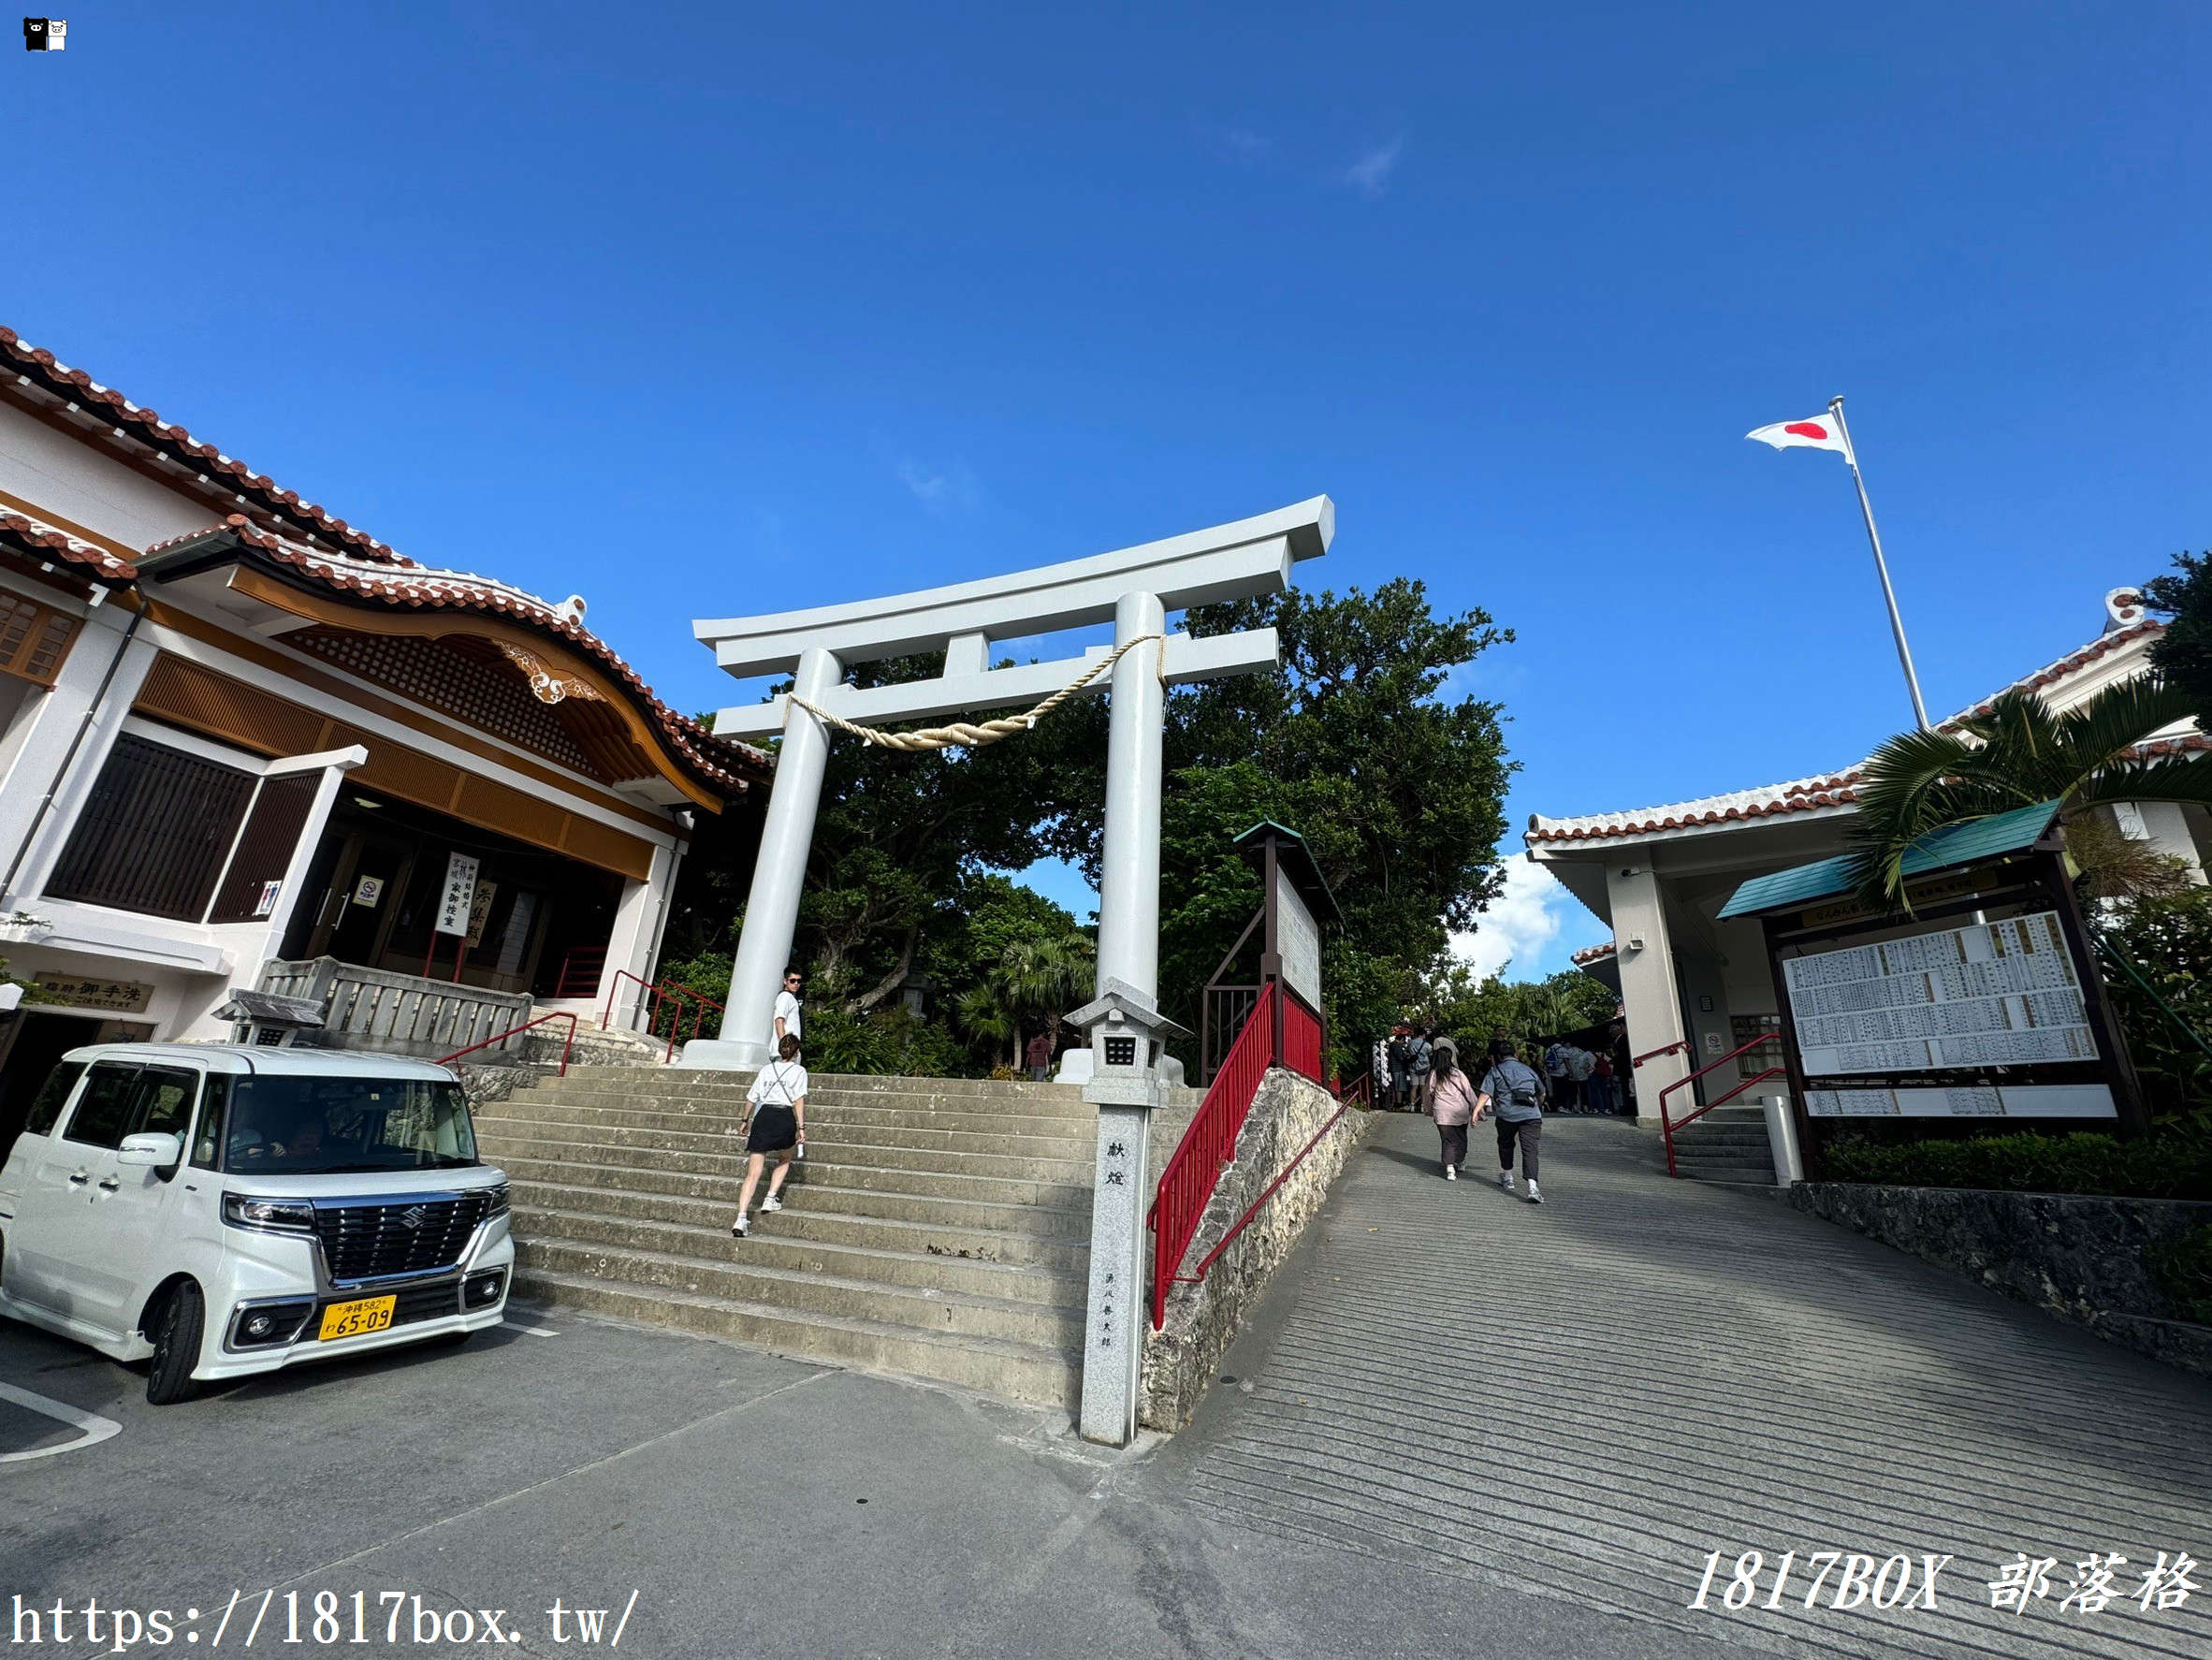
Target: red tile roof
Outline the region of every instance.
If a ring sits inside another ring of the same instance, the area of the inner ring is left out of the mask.
[[[136,566],[107,550],[33,518],[13,512],[0,511],[0,544],[42,562],[66,562],[113,587],[127,586],[137,575]]]
[[[49,396],[97,415],[104,427],[85,431],[88,439],[128,440],[128,454],[150,449],[190,475],[183,483],[224,503],[243,500],[276,521],[277,531],[230,511],[220,530],[195,532],[149,547],[142,561],[225,533],[279,564],[351,595],[396,606],[456,608],[506,616],[557,639],[601,664],[630,691],[677,757],[710,787],[729,793],[769,776],[772,765],[764,751],[715,735],[660,702],[629,664],[567,611],[490,578],[420,565],[169,423],[0,326],[0,363]],[[0,513],[0,543],[36,558],[68,561],[112,585],[127,584],[138,576],[138,565],[22,515]]]
[[[1617,949],[1617,941],[1606,941],[1601,944],[1579,950],[1571,954],[1571,961],[1579,967],[1615,955]]]
[[[231,515],[218,529],[172,539],[147,550],[147,564],[181,552],[216,549],[226,544],[259,556],[265,561],[347,595],[396,609],[465,611],[503,617],[550,637],[597,663],[629,692],[674,752],[708,784],[726,792],[769,778],[772,764],[764,751],[711,734],[697,722],[669,708],[619,656],[575,619],[575,615],[507,585],[466,573],[434,569],[403,559],[379,565],[297,545],[264,531],[240,515]]]
[[[313,539],[347,547],[359,557],[379,562],[400,559],[392,549],[210,445],[97,382],[82,371],[65,367],[47,349],[30,346],[13,330],[0,326],[0,368],[12,367],[19,375],[52,397],[96,414],[109,428],[174,462],[207,490],[227,500],[240,497]]]
[[[1578,818],[1549,819],[1532,813],[1523,838],[1529,845],[1594,841],[1812,812],[1841,810],[1855,807],[1866,763],[1838,772],[1693,801]],[[2164,623],[2142,619],[2112,626],[2097,639],[1943,721],[1938,730],[1952,731],[1967,719],[1985,712],[2006,691],[2042,689],[2065,680],[2117,648],[2162,632]],[[2178,753],[2205,744],[2192,735],[2143,746],[2138,752],[2147,755]],[[2140,603],[2113,610],[2114,619],[2142,617]],[[2116,590],[2106,603],[2113,607],[2125,590]]]

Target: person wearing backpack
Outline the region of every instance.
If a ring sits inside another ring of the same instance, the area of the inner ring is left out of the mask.
[[[1458,1062],[1456,1044],[1442,1039],[1433,1046],[1432,1074],[1427,1104],[1439,1131],[1444,1179],[1456,1181],[1467,1156],[1469,1126],[1478,1106],[1475,1085]]]
[[[1528,1202],[1543,1203],[1537,1179],[1538,1152],[1546,1094],[1544,1077],[1516,1057],[1511,1041],[1499,1038],[1490,1047],[1491,1065],[1479,1087],[1478,1115],[1495,1114],[1500,1163],[1499,1187],[1509,1194],[1514,1188],[1513,1164],[1517,1143],[1521,1154]]]
[[[801,1041],[795,1033],[786,1030],[778,1043],[779,1057],[762,1069],[747,1094],[750,1134],[747,1143],[748,1163],[740,1192],[739,1214],[730,1228],[734,1238],[749,1237],[750,1205],[769,1152],[780,1154],[762,1208],[764,1215],[783,1209],[779,1195],[795,1150],[803,1157],[805,1107],[809,1080],[807,1070],[797,1062]]]
[[[1434,1055],[1429,1032],[1417,1027],[1408,1038],[1406,1046],[1408,1094],[1404,1109],[1409,1112],[1423,1112],[1428,1106],[1428,1090],[1433,1072]]]

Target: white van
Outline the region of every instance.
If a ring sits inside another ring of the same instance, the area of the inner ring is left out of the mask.
[[[421,1060],[313,1049],[127,1043],[82,1047],[65,1056],[32,1105],[26,1127],[0,1169],[0,1312],[80,1341],[123,1361],[152,1358],[146,1396],[156,1405],[184,1399],[196,1382],[233,1377],[439,1336],[458,1339],[502,1319],[514,1257],[504,1173],[478,1160],[465,1094],[450,1070]]]

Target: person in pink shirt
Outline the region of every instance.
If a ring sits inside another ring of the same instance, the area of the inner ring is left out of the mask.
[[[1442,1040],[1434,1046],[1427,1103],[1440,1133],[1444,1179],[1455,1181],[1467,1155],[1469,1127],[1477,1109],[1478,1093],[1473,1082],[1459,1064],[1455,1045]]]

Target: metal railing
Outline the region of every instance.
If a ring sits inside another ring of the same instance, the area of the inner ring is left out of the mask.
[[[705,1013],[708,1009],[726,1014],[726,1007],[691,988],[670,981],[648,982],[628,970],[618,970],[609,987],[601,1025],[612,1030],[612,1013],[623,981],[628,980],[640,988],[637,1002],[631,1014],[632,1022],[644,1015],[643,1027],[632,1027],[650,1034],[659,1029],[663,1004],[672,1012],[667,1029],[668,1041],[663,1062],[671,1060],[689,1007],[691,1017],[691,1038],[702,1037]]]
[[[1632,1057],[1631,1064],[1632,1068],[1640,1067],[1645,1061],[1679,1051],[1686,1050],[1691,1046],[1685,1038]]]
[[[1151,1314],[1155,1331],[1163,1325],[1168,1289],[1216,1187],[1222,1168],[1232,1158],[1236,1142],[1260,1085],[1273,1062],[1273,1007],[1279,986],[1264,987],[1161,1176],[1148,1220],[1155,1235]]]
[[[574,1012],[557,1011],[540,1016],[449,1055],[440,1057],[436,1064],[448,1065],[462,1056],[504,1041],[531,1029],[552,1021],[565,1019],[570,1023],[568,1035],[564,1041],[557,1075],[564,1077],[576,1033],[578,1017]]]
[[[1680,1120],[1668,1119],[1666,1097],[1675,1091],[1689,1085],[1750,1051],[1774,1041],[1775,1033],[1766,1032],[1712,1061],[1707,1066],[1666,1086],[1659,1094],[1658,1107],[1669,1177],[1679,1176],[1674,1134],[1760,1082],[1785,1074],[1786,1068],[1774,1066],[1740,1082],[1733,1088],[1710,1101],[1704,1103]]]
[[[573,948],[564,954],[553,996],[560,998],[587,997],[596,994],[603,972],[607,947],[604,946]]]
[[[1372,1110],[1374,1103],[1374,1074],[1370,1071],[1359,1076],[1348,1085],[1343,1084],[1340,1077],[1332,1085],[1332,1093],[1348,1105]]]

